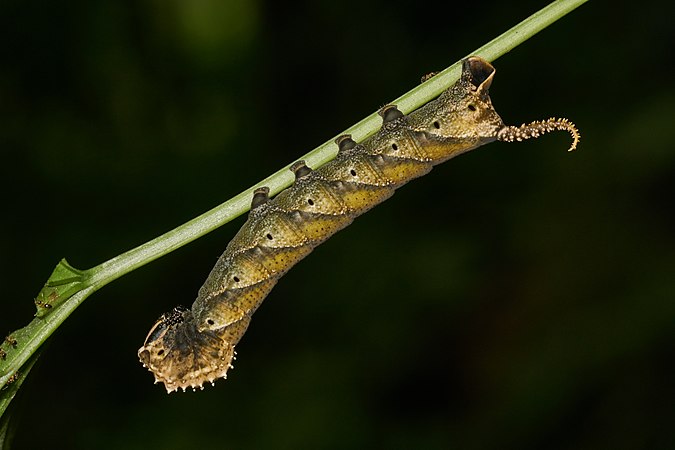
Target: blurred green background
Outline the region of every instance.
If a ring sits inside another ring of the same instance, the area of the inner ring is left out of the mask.
[[[238,349],[239,357],[229,379],[196,393],[166,395],[135,357],[154,319],[177,304],[188,305],[243,218],[115,282],[90,298],[55,334],[20,396],[16,449],[181,449],[186,448],[275,449],[675,449],[675,108],[673,3],[660,2],[590,2],[498,61],[491,99],[506,122],[513,124],[561,115],[577,122],[583,136],[578,152],[566,154],[570,136],[560,133],[520,145],[496,143],[440,166],[327,242],[282,279],[254,319]],[[447,66],[547,4],[534,1],[461,2],[456,5],[402,1],[245,2],[214,0],[49,2],[5,0],[0,4],[0,127],[2,218],[0,222],[0,332],[22,327],[33,317],[33,299],[61,256],[80,268],[88,268],[161,234],[240,192],[416,85],[421,75]]]

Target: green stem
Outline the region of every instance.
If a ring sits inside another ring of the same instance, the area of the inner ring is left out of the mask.
[[[271,196],[291,185],[293,178],[289,164],[277,172],[222,204],[186,223],[142,245],[83,272],[73,268],[64,260],[60,262],[37,297],[38,312],[35,319],[27,326],[11,334],[17,342],[16,348],[8,342],[3,343],[1,348],[6,354],[6,360],[0,360],[0,386],[4,386],[7,382],[29,359],[66,318],[91,294],[112,281],[212,231],[249,210],[253,190],[260,186],[269,186]],[[588,0],[557,0],[472,53],[491,61],[506,53]],[[459,62],[454,64],[427,82],[415,88],[392,102],[405,113],[413,111],[437,96],[458,80],[461,66]],[[337,149],[333,138],[300,158],[313,168],[319,167],[335,157]],[[372,134],[380,127],[381,119],[374,113],[339,134],[351,134],[356,141],[360,141]]]
[[[14,378],[12,383],[2,388],[2,393],[0,397],[0,449],[7,449],[11,448],[11,443],[16,423],[12,423],[13,419],[10,412],[6,412],[10,402],[14,399],[18,391],[36,362],[40,354],[44,348],[33,354],[26,364],[23,365],[20,372]]]

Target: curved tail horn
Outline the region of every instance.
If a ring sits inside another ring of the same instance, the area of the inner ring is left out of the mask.
[[[567,131],[571,134],[573,141],[568,151],[575,150],[580,139],[580,133],[574,124],[565,118],[551,118],[544,121],[535,121],[529,124],[524,124],[519,127],[511,126],[506,126],[499,130],[496,138],[500,141],[509,142],[526,140],[532,138],[537,138],[543,134],[554,131]]]

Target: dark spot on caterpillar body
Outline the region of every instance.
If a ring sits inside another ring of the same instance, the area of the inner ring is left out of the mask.
[[[495,74],[494,66],[479,57],[464,59],[461,79],[434,100],[406,116],[393,105],[387,105],[379,111],[383,122],[380,131],[358,144],[347,134],[335,139],[340,152],[334,160],[312,171],[301,160],[291,166],[296,178],[295,184],[271,199],[265,187],[256,189],[247,221],[231,241],[204,283],[191,309],[179,308],[161,316],[152,328],[138,354],[141,361],[169,391],[202,388],[205,383],[226,377],[235,355],[234,349],[246,330],[253,314],[281,277],[318,245],[349,224],[357,217],[390,197],[398,187],[429,172],[433,166],[495,140],[510,142],[532,138],[554,130],[565,130],[572,134],[574,141],[570,149],[576,148],[579,136],[575,126],[565,119],[551,119],[517,127],[506,126],[493,108],[488,92]]]

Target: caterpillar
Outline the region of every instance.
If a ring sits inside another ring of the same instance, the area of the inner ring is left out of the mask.
[[[463,60],[461,79],[436,99],[406,116],[393,105],[388,105],[379,110],[383,125],[378,132],[358,144],[347,134],[337,138],[338,153],[335,159],[313,171],[301,160],[290,166],[295,176],[294,184],[271,199],[267,187],[257,188],[253,195],[248,219],[230,242],[200,289],[191,309],[178,307],[160,317],[151,329],[138,353],[139,361],[155,375],[155,383],[162,382],[168,392],[199,388],[220,378],[225,378],[235,356],[235,348],[247,329],[253,314],[281,277],[318,245],[349,224],[358,216],[392,196],[395,190],[409,181],[428,173],[433,166],[495,140],[509,142],[527,140],[555,130],[569,131],[573,139],[569,151],[576,149],[580,136],[576,126],[566,119],[553,118],[519,126],[506,126],[493,107],[488,92],[495,74],[495,68],[482,58],[474,56]]]

